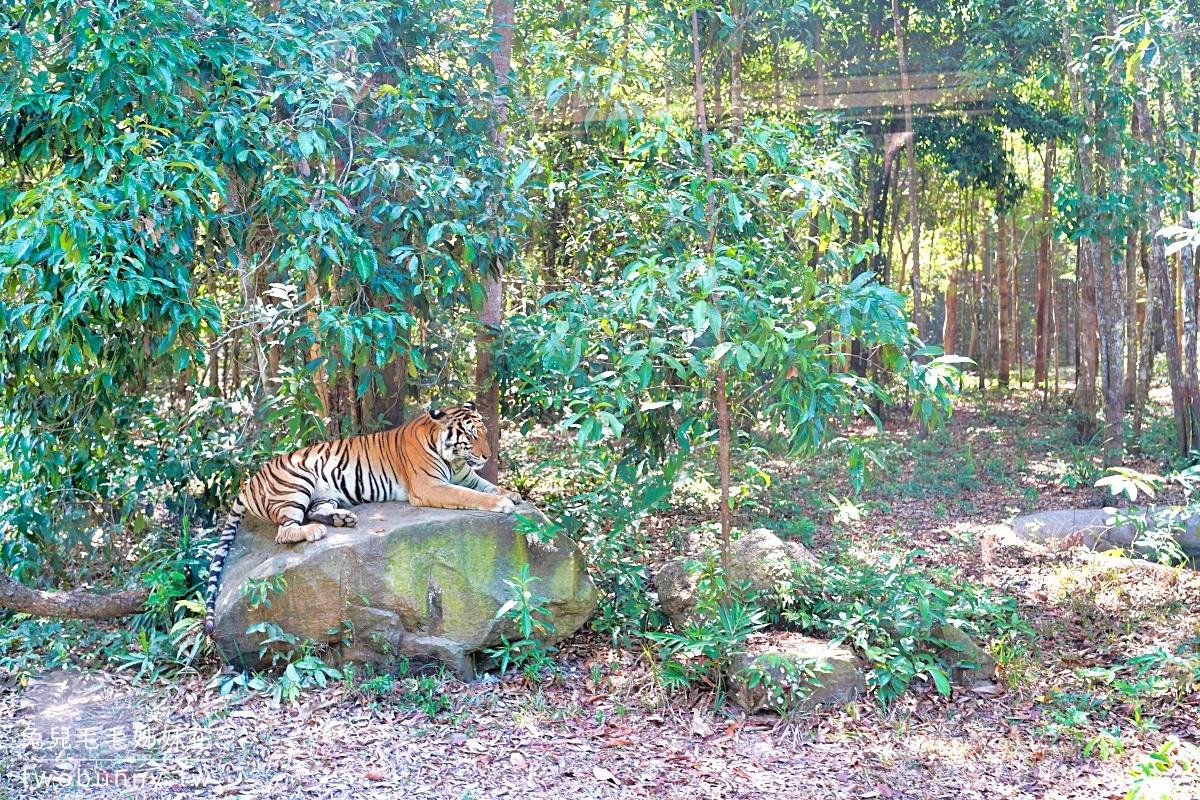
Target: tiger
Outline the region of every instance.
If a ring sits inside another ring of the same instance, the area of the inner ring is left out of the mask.
[[[245,513],[278,525],[276,543],[315,542],[325,537],[328,527],[354,527],[358,519],[346,506],[387,501],[407,501],[418,507],[479,510],[512,515],[522,495],[501,489],[476,474],[490,458],[485,425],[473,402],[426,412],[394,429],[317,444],[276,457],[244,483],[234,502],[210,564],[204,630],[210,637],[214,629],[216,597],[223,567]]]

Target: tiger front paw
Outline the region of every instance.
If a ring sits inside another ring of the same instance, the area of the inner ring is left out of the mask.
[[[501,491],[502,496],[510,500],[516,504],[521,504],[525,499],[518,493],[510,491]]]
[[[352,512],[342,509],[335,509],[330,516],[330,521],[333,526],[338,527],[355,527],[357,524],[357,516]]]
[[[309,524],[305,525],[298,525],[280,526],[275,541],[280,544],[293,543],[304,541],[313,542],[323,539],[326,533],[326,527],[321,524]]]
[[[507,497],[501,497],[493,510],[502,514],[511,514],[515,513],[516,507],[515,503]]]

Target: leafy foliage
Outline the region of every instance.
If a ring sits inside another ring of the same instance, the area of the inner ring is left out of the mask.
[[[743,587],[730,587],[724,573],[715,562],[689,563],[689,569],[700,571],[696,593],[697,603],[684,630],[648,631],[644,636],[658,646],[659,680],[670,691],[683,691],[698,685],[713,687],[721,698],[735,657],[745,652],[748,637],[767,625],[766,613],[749,597]]]
[[[848,554],[810,570],[801,570],[789,605],[782,614],[785,620],[801,629],[815,631],[853,647],[872,667],[867,679],[877,698],[886,705],[896,698],[919,676],[931,681],[942,694],[949,694],[948,672],[951,666],[941,654],[951,645],[938,632],[942,626],[951,625],[974,637],[1009,631],[1031,633],[1011,599],[994,597],[987,591],[951,579],[921,565],[921,550],[877,564]]]

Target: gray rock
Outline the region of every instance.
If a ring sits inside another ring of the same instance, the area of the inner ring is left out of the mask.
[[[754,643],[747,652],[733,659],[728,677],[731,697],[748,713],[771,710],[781,713],[810,711],[819,706],[852,702],[866,693],[866,679],[857,658],[848,648],[797,634],[777,634]],[[759,671],[766,677],[751,687],[751,675]],[[805,671],[816,673],[805,680]]]
[[[795,561],[816,564],[816,558],[799,543],[782,541],[768,529],[760,528],[747,533],[730,544],[730,575],[732,584],[748,584],[751,591],[758,594],[762,605],[770,606],[772,597],[777,596],[777,585],[793,577]],[[665,565],[655,577],[655,585],[661,609],[677,629],[685,628],[693,620],[692,613],[697,603],[698,573],[687,570],[688,559],[678,558]],[[711,558],[720,558],[715,553]]]
[[[698,601],[697,593],[699,580],[698,574],[688,569],[686,559],[681,558],[671,561],[658,571],[654,581],[660,607],[677,631],[686,628],[693,620],[692,612]]]
[[[759,528],[746,533],[730,544],[730,582],[735,585],[748,584],[751,591],[767,598],[776,593],[778,584],[788,580],[793,576],[792,550],[769,529]],[[803,550],[802,545],[795,545]]]
[[[270,666],[272,652],[259,656],[264,634],[246,632],[257,623],[274,624],[297,640],[331,645],[329,659],[387,665],[402,656],[417,662],[442,661],[464,680],[473,677],[475,654],[517,634],[511,622],[494,618],[501,606],[515,595],[505,581],[519,575],[524,564],[538,579],[531,591],[544,597],[559,639],[569,636],[585,623],[596,607],[597,592],[586,571],[583,555],[573,541],[559,536],[553,551],[526,544],[525,536],[514,531],[516,517],[485,512],[416,508],[406,503],[384,503],[355,507],[359,523],[357,528],[330,528],[325,540],[281,546],[274,542],[275,527],[249,517],[239,532],[225,570],[217,600],[214,636],[224,657],[237,667],[254,670]],[[280,592],[267,594],[270,605],[261,601],[262,588],[281,578],[287,583]],[[521,505],[516,513],[541,517],[533,506]]]
[[[1149,548],[1133,546],[1138,532],[1132,523],[1113,525],[1118,510],[1113,508],[1099,509],[1074,509],[1043,511],[1021,516],[1014,520],[1012,528],[1018,538],[1029,541],[1054,542],[1064,547],[1083,546],[1093,549],[1105,549],[1117,547],[1143,555],[1150,554]],[[1177,520],[1181,529],[1175,532],[1175,536],[1185,554],[1194,561],[1200,558],[1200,514]],[[1179,510],[1164,506],[1149,506],[1143,511],[1162,522],[1169,520],[1171,516],[1180,514]]]
[[[989,681],[995,676],[997,662],[989,653],[978,645],[965,633],[953,625],[943,625],[933,631],[934,637],[948,642],[950,646],[942,649],[939,654],[950,666],[950,678],[952,682],[968,687]]]

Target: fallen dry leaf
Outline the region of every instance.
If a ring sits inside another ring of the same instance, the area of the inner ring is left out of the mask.
[[[691,726],[692,733],[697,736],[706,737],[712,733],[712,727],[704,717],[700,709],[693,709],[693,714]]]
[[[611,771],[599,766],[595,766],[593,769],[593,776],[598,780],[604,780],[613,782],[615,784],[618,782],[616,776]]]

